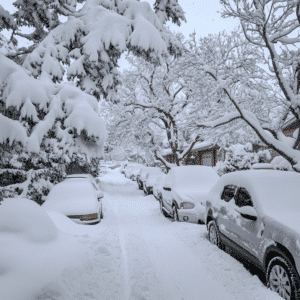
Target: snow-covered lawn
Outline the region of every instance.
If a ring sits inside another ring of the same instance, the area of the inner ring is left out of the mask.
[[[0,234],[1,256],[4,250],[7,256],[0,260],[0,281],[1,299],[14,300],[88,300],[93,299],[116,300],[209,300],[213,299],[232,300],[278,300],[283,298],[267,289],[256,276],[251,275],[240,262],[211,244],[207,239],[206,229],[204,225],[184,223],[175,223],[161,214],[158,203],[152,195],[145,197],[143,191],[138,190],[137,183],[126,179],[116,169],[101,177],[101,187],[105,195],[103,199],[104,217],[100,224],[92,226],[77,225],[59,213],[49,212],[50,217],[59,229],[57,238],[47,243],[39,243],[19,238],[18,243],[13,247],[12,241],[17,240],[13,233]],[[5,273],[5,265],[12,271]],[[12,264],[17,271],[13,272]]]

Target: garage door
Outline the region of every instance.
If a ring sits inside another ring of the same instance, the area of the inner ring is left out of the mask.
[[[206,154],[202,154],[202,165],[211,166],[212,166],[212,153],[204,153]]]

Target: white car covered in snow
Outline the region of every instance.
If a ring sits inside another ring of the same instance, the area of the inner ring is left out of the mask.
[[[146,195],[153,194],[153,187],[155,183],[157,177],[160,177],[160,174],[163,174],[160,168],[153,168],[155,169],[150,168],[147,172],[145,177],[145,181],[143,183],[143,188],[144,192]]]
[[[209,240],[220,248],[229,247],[235,251],[246,260],[257,266],[265,272],[268,286],[274,291],[279,293],[282,297],[289,300],[300,299],[300,282],[299,278],[300,264],[300,174],[293,172],[258,170],[249,170],[245,171],[239,171],[223,175],[215,186],[210,191],[206,205],[206,218]]]
[[[161,172],[155,179],[155,181],[153,187],[153,193],[154,197],[159,201],[162,195],[163,184],[166,176],[166,174]]]
[[[146,182],[146,177],[149,171],[150,172],[157,172],[157,170],[160,171],[160,169],[156,167],[149,167],[143,166],[145,167],[141,168],[137,176],[137,180],[138,186],[140,190],[143,190],[144,184],[145,180]]]
[[[219,179],[219,175],[217,173],[212,167],[199,165],[190,165],[188,166],[173,167],[166,176],[163,186],[162,195],[160,202],[160,209],[163,214],[172,216],[175,221],[186,221],[200,224],[205,222],[205,204],[209,190],[214,186]]]
[[[43,205],[43,209],[56,211],[65,215],[77,223],[82,224],[90,224],[99,223],[103,217],[102,206],[102,201],[103,195],[102,191],[98,190],[90,180],[85,178],[71,178],[63,181],[54,186],[50,191]]]
[[[144,167],[144,165],[138,164],[134,165],[133,164],[130,168],[129,172],[128,173],[128,178],[129,178],[134,181],[138,180],[137,179],[137,176],[142,168]]]

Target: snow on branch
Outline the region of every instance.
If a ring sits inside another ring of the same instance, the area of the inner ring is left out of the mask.
[[[60,84],[49,83],[29,76],[24,69],[9,59],[0,54],[0,63],[1,67],[0,76],[0,88],[2,91],[2,99],[7,107],[13,107],[17,112],[20,111],[20,120],[12,120],[0,113],[0,142],[4,144],[8,138],[10,145],[13,141],[17,141],[26,144],[27,150],[34,152],[39,152],[41,143],[50,130],[54,130],[56,137],[67,142],[69,148],[75,147],[78,151],[82,151],[87,154],[93,143],[89,146],[83,145],[85,139],[93,140],[99,156],[103,156],[103,146],[107,136],[105,125],[98,113],[98,105],[97,101],[94,97],[83,92],[74,85],[64,83]],[[28,131],[24,124],[21,121],[30,119],[35,122],[32,130]],[[56,126],[58,123],[70,130],[64,130]],[[76,131],[77,137],[73,135]],[[97,153],[93,153],[94,157]],[[81,135],[84,133],[85,137]]]
[[[215,120],[211,121],[201,122],[203,123],[198,124],[198,127],[217,127],[228,123],[232,121],[243,117],[241,115],[239,112],[234,112],[226,115]]]

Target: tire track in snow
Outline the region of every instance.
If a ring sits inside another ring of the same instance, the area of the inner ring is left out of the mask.
[[[201,266],[190,259],[192,253],[189,248],[172,233],[171,223],[160,215],[157,201],[151,196],[145,197],[137,190],[129,191],[127,186],[123,194],[124,187],[115,187],[120,191],[110,198],[111,205],[119,219],[120,234],[124,237],[129,274],[130,294],[129,300],[159,300],[163,299],[182,300],[194,300],[199,299],[199,296],[205,294],[203,299],[217,299],[222,293],[222,299],[232,299],[226,296],[226,290],[220,286],[212,291],[208,286],[212,282],[206,280],[204,272],[199,272]],[[200,284],[197,279],[201,280]]]

